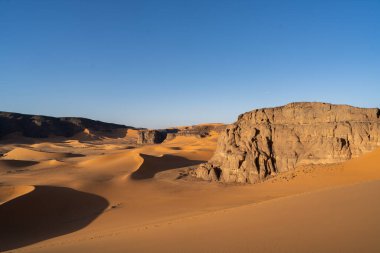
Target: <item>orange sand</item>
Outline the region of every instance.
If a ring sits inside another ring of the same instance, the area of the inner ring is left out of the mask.
[[[109,204],[108,208],[89,222],[73,231],[49,235],[49,231],[41,231],[47,234],[43,239],[35,238],[33,242],[20,248],[15,245],[16,252],[80,252],[84,251],[99,252],[380,252],[380,243],[376,242],[380,231],[380,219],[377,214],[380,210],[380,149],[340,165],[312,166],[281,174],[263,183],[252,185],[226,185],[186,179],[180,176],[187,166],[193,166],[210,158],[216,146],[217,133],[207,138],[179,137],[161,144],[129,148],[122,141],[86,142],[43,143],[16,147],[10,146],[11,151],[2,159],[33,160],[39,163],[24,167],[21,171],[14,170],[11,164],[0,163],[0,185],[47,185],[64,187],[106,199]],[[0,202],[9,203],[17,199],[7,189],[0,187]],[[33,213],[37,207],[30,206],[25,212]],[[54,211],[54,207],[47,204],[44,210]],[[44,222],[44,217],[35,217],[39,222]],[[21,191],[26,201],[29,194]],[[81,155],[68,157],[68,153]]]

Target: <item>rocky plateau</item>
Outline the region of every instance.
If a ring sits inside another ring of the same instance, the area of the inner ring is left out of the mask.
[[[325,103],[309,102],[300,102],[278,107],[258,109],[240,115],[235,123],[228,126],[221,134],[218,141],[216,152],[210,161],[199,166],[194,173],[196,177],[206,180],[218,181],[226,183],[255,183],[282,172],[292,170],[301,165],[338,163],[354,158],[371,151],[380,146],[380,109],[376,108],[369,109],[365,108],[359,108],[347,105],[337,105]]]

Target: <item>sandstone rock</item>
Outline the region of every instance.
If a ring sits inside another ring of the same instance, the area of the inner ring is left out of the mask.
[[[152,130],[141,130],[140,132],[139,130],[137,142],[139,144],[154,144],[161,143],[165,140],[167,135],[166,131]]]
[[[206,137],[210,135],[211,131],[220,132],[225,129],[225,125],[221,124],[212,124],[208,125],[197,125],[178,128],[159,129],[153,130],[143,130],[139,131],[138,144],[157,144],[167,140],[171,140],[178,136],[193,136],[197,137],[202,138]]]
[[[221,133],[215,154],[208,163],[200,165],[195,171],[196,177],[208,180],[217,180],[222,182],[255,183],[277,173],[294,169],[297,165],[338,163],[353,158],[370,151],[380,146],[380,109],[372,109],[358,108],[346,105],[336,105],[324,103],[292,103],[281,107],[258,109],[240,115],[237,122],[229,126]]]

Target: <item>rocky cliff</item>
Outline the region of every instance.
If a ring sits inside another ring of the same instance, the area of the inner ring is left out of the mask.
[[[193,136],[197,137],[202,138],[209,136],[212,131],[216,132],[220,132],[225,129],[225,124],[201,124],[203,125],[198,125],[182,127],[174,128],[163,129],[153,130],[141,130],[139,131],[137,143],[140,144],[156,144],[164,142],[164,141],[173,139],[178,136]]]
[[[140,130],[138,134],[137,144],[154,144],[161,143],[165,140],[167,136],[167,132],[164,130]]]
[[[372,109],[358,108],[346,105],[336,105],[324,103],[292,103],[281,107],[259,109],[240,115],[237,122],[227,127],[221,134],[219,138],[216,152],[210,161],[196,169],[195,174],[199,178],[224,182],[254,183],[262,180],[268,176],[284,171],[293,170],[297,165],[338,163],[353,158],[370,151],[380,146],[380,109]]]

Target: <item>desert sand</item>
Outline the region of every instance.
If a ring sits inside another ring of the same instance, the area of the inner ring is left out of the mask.
[[[46,139],[42,142],[15,144],[4,143],[1,147],[0,170],[0,251],[29,252],[242,252],[380,252],[378,237],[380,233],[380,167],[380,149],[341,164],[299,167],[294,171],[285,172],[262,183],[252,185],[226,184],[197,180],[187,175],[187,169],[210,159],[214,152],[218,135],[214,133],[207,137],[182,136],[154,145],[131,145],[131,139],[137,138],[136,130],[130,130],[121,138],[106,138],[100,141],[76,140],[57,141]]]

